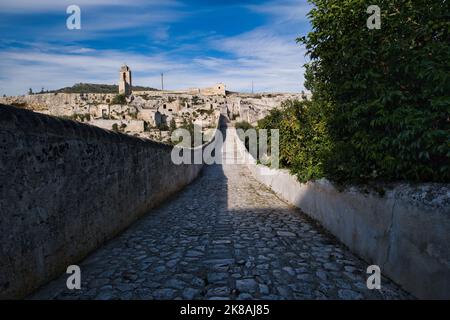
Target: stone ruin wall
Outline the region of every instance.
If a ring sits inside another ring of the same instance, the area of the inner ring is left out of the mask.
[[[165,91],[136,91],[126,105],[112,105],[111,103],[116,94],[91,93],[87,94],[50,93],[0,98],[0,103],[26,108],[38,112],[55,116],[72,118],[111,130],[114,123],[126,128],[123,132],[138,133],[143,137],[147,137],[144,131],[145,123],[154,128],[163,123],[169,124],[173,118],[179,127],[183,122],[182,118],[186,116],[192,118],[193,122],[199,124],[210,123],[208,119],[194,118],[194,112],[198,109],[210,110],[208,109],[220,110],[224,114],[237,121],[244,121],[255,124],[269,113],[271,109],[280,107],[283,101],[290,99],[305,99],[304,94],[248,94],[234,93],[226,95],[204,95],[200,93],[193,95],[185,92]],[[212,93],[217,93],[216,88],[206,88]],[[225,88],[223,84],[223,93]]]

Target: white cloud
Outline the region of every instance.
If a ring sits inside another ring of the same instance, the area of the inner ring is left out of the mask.
[[[164,6],[180,6],[180,2],[173,0],[166,0],[163,2],[156,0],[135,0],[131,1],[117,0],[18,0],[8,1],[4,0],[0,2],[0,11],[4,13],[31,13],[54,12],[63,11],[65,14],[65,9],[70,5],[78,5],[83,11],[83,8],[104,7],[102,8],[111,7],[135,7],[163,5]]]
[[[278,0],[274,1],[268,1],[256,5],[252,4],[246,7],[255,12],[266,14],[270,15],[276,23],[283,23],[290,22],[290,23],[302,21],[307,21],[307,14],[311,8],[311,5],[308,4],[306,0]]]
[[[170,38],[170,21],[175,21],[189,12],[178,11],[179,4],[174,0],[168,4],[178,8],[157,11],[139,10],[126,15],[128,19],[123,19],[119,11],[109,11],[102,15],[93,16],[83,24],[83,28],[90,31],[80,35],[80,39],[94,38],[109,30],[126,29],[123,34],[127,34],[127,28],[149,27],[147,36],[153,39],[151,43],[140,42],[143,47],[156,46],[159,41],[175,42],[173,48],[158,54],[159,49],[143,53],[95,48],[74,45],[50,44],[40,41],[22,43],[21,49],[7,49],[0,53],[0,94],[24,94],[30,86],[37,91],[42,87],[54,89],[72,85],[78,82],[103,83],[117,83],[119,66],[125,62],[132,68],[134,85],[160,87],[160,73],[165,72],[165,83],[167,88],[176,89],[210,86],[218,82],[225,82],[229,90],[238,91],[250,91],[253,80],[256,91],[282,91],[297,92],[303,89],[303,67],[305,50],[294,41],[301,33],[299,28],[304,28],[304,23],[300,23],[299,19],[304,17],[305,1],[266,2],[260,5],[249,6],[251,10],[262,13],[272,18],[268,24],[240,34],[226,37],[211,31],[186,30],[186,34]],[[94,0],[88,5],[120,5],[125,2],[112,0]],[[11,3],[8,8],[17,8],[21,5],[31,4],[30,10],[37,7],[38,1],[27,1],[19,0],[15,6]],[[66,31],[55,31],[55,36],[48,32],[50,38],[61,39]],[[44,7],[49,6],[51,1],[45,0],[40,2]],[[155,22],[155,27],[150,27],[149,21]],[[15,45],[7,46],[11,48],[18,47]],[[77,1],[85,4],[89,1]]]
[[[93,50],[86,48],[73,49],[69,52],[81,51],[86,53],[80,54],[70,54],[63,49],[60,53],[31,50],[24,51],[20,50],[9,50],[0,53],[0,69],[3,70],[0,80],[0,88],[7,93],[18,94],[24,93],[29,86],[38,90],[42,87],[53,89],[71,85],[76,82],[107,83],[117,82],[119,67],[125,62],[132,66],[137,75],[156,73],[162,68],[167,69],[176,69],[180,66],[160,56],[156,55],[149,57],[142,55],[125,53],[117,51],[105,50]],[[135,81],[139,82],[139,75]]]
[[[276,50],[272,42],[272,49],[265,52],[260,50],[264,42],[260,38],[248,35],[238,38],[224,40],[224,50],[234,51],[237,57],[226,58],[200,57],[191,60],[172,56],[168,54],[158,54],[148,55],[110,50],[98,50],[82,47],[63,47],[59,50],[53,45],[50,50],[32,48],[25,50],[7,50],[0,53],[0,68],[2,72],[0,79],[0,94],[6,93],[10,95],[24,94],[30,87],[37,91],[42,87],[49,89],[56,89],[79,82],[102,83],[117,83],[118,77],[118,70],[121,64],[126,63],[132,67],[134,84],[141,85],[159,87],[159,76],[161,72],[165,73],[166,87],[174,89],[208,86],[218,82],[225,82],[230,90],[241,91],[249,91],[251,87],[251,82],[255,81],[255,89],[263,91],[298,91],[302,90],[301,51],[299,47],[295,49],[286,44],[281,42]],[[243,46],[242,41],[255,48],[254,53],[248,51]]]

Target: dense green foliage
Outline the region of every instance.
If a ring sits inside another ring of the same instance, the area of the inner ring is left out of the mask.
[[[281,167],[289,167],[291,171],[297,175],[300,181],[305,181],[326,176],[324,168],[324,162],[329,156],[331,145],[327,132],[326,122],[324,121],[322,111],[318,104],[313,103],[310,101],[286,101],[281,108],[272,110],[268,116],[258,122],[258,128],[261,129],[279,129],[279,163]],[[270,139],[270,130],[269,131],[269,141]]]
[[[127,103],[126,98],[127,97],[123,94],[116,94],[118,95],[114,96],[111,102],[111,104],[116,105],[123,105]]]
[[[247,130],[252,129],[256,129],[251,124],[246,121],[239,121],[241,122],[236,122],[234,126],[235,126],[236,129],[240,129],[243,130],[244,134]],[[250,151],[250,140],[249,136],[244,136],[246,137],[240,136],[239,137],[244,143],[244,144],[248,151]],[[257,149],[255,153],[256,154],[252,154],[253,156],[257,158]],[[238,133],[239,135],[239,130]]]
[[[310,61],[306,66],[306,87],[314,94],[311,102],[288,102],[281,111],[276,109],[258,125],[263,128],[280,128],[280,141],[281,164],[289,167],[303,180],[325,177],[341,182],[377,180],[390,181],[406,180],[413,181],[450,181],[450,37],[449,1],[401,0],[311,0],[315,6],[309,14],[313,30],[306,37],[298,38],[299,42],[305,44]],[[365,24],[369,16],[366,11],[368,6],[374,4],[381,8],[381,29],[369,30]]]
[[[83,83],[77,83],[71,87],[67,87],[52,91],[48,92],[55,93],[118,93],[118,85],[97,84]],[[148,87],[137,86],[133,86],[133,91],[156,91],[156,89]]]

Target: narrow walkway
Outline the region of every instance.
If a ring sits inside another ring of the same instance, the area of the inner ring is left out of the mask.
[[[98,250],[80,264],[82,272],[82,289],[73,291],[66,289],[66,273],[40,290],[31,298],[46,299],[307,299],[399,299],[411,297],[387,279],[382,278],[382,290],[369,290],[366,286],[366,263],[356,257],[297,209],[292,208],[252,177],[245,165],[225,165],[205,166],[202,176],[184,190],[137,222],[121,235]],[[228,136],[225,145],[233,143]],[[235,155],[225,154],[229,159]]]

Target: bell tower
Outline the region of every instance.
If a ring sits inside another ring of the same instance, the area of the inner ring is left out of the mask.
[[[119,86],[119,94],[123,94],[127,96],[131,94],[132,90],[132,84],[131,71],[129,67],[125,64],[121,67],[120,71]]]

